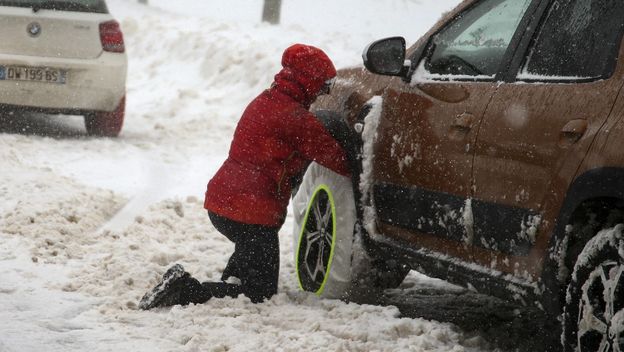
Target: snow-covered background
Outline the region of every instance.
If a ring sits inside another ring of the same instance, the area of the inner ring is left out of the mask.
[[[237,119],[248,102],[271,82],[284,48],[298,41],[323,47],[339,68],[361,64],[360,52],[369,41],[392,35],[404,35],[411,43],[460,0],[316,0],[284,0],[281,26],[260,24],[262,0],[195,1],[189,0],[149,0],[149,7],[130,0],[108,0],[110,10],[123,26],[129,58],[128,101],[125,127],[119,139],[86,138],[81,117],[50,117],[28,114],[0,118],[0,326],[0,352],[45,351],[490,351],[485,342],[447,323],[399,317],[399,309],[326,300],[298,290],[291,253],[290,216],[281,232],[281,260],[280,293],[265,304],[253,305],[245,298],[212,300],[205,304],[147,311],[137,311],[137,302],[146,290],[150,289],[171,264],[178,262],[200,280],[218,279],[233,248],[231,244],[214,230],[202,206],[205,185],[225,157]],[[411,286],[441,284],[413,273],[408,279]]]

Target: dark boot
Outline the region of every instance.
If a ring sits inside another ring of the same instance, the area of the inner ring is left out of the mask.
[[[181,265],[177,264],[166,271],[161,282],[150,291],[144,295],[139,304],[140,309],[146,310],[158,307],[163,307],[177,305],[186,305],[190,303],[203,303],[212,297],[209,291],[205,289],[197,280],[191,277],[189,273],[185,272]]]

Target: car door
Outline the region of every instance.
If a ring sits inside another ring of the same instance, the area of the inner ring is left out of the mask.
[[[549,241],[549,237],[566,191],[596,134],[608,117],[622,86],[621,73],[614,75],[622,38],[624,11],[624,2],[607,0],[556,0],[542,2],[543,15],[535,33],[523,39],[526,50],[519,50],[510,81],[499,86],[486,111],[478,133],[474,166],[475,190],[472,206],[476,244],[501,252],[505,258],[499,262],[499,269],[506,272],[526,273],[528,277],[537,277]]]
[[[470,255],[464,243],[472,241],[471,219],[464,206],[472,194],[472,175],[473,149],[479,124],[486,108],[497,88],[497,77],[513,44],[517,30],[532,0],[477,0],[430,38],[423,57],[412,58],[415,67],[411,82],[395,78],[385,91],[374,151],[374,205],[377,212],[378,226],[383,234],[411,242],[415,245],[460,257]]]

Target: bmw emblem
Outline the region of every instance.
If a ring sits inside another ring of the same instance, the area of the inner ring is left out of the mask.
[[[41,26],[40,24],[36,22],[32,22],[27,26],[27,30],[28,34],[32,37],[34,37],[38,36],[41,32]]]

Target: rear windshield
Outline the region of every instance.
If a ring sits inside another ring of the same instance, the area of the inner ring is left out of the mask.
[[[88,12],[99,13],[108,13],[108,11],[104,0],[0,0],[0,6],[28,7],[33,9],[35,12],[41,9],[45,9],[63,11]]]

